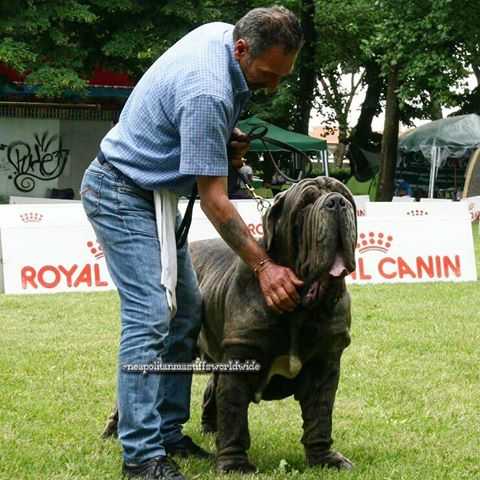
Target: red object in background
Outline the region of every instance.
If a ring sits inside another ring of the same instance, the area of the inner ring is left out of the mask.
[[[116,72],[104,69],[100,67],[96,67],[89,81],[89,85],[115,86],[133,87],[135,83],[126,73]]]
[[[100,67],[96,67],[89,80],[89,84],[93,86],[133,87],[135,83],[129,76],[128,74],[120,72],[114,72]],[[0,64],[0,76],[4,76],[11,82],[23,83],[26,75],[18,73],[17,71],[1,63]]]
[[[21,74],[19,73],[15,70],[7,66],[2,63],[0,63],[0,76],[4,76],[5,77],[11,82],[24,82],[25,76],[25,74]]]

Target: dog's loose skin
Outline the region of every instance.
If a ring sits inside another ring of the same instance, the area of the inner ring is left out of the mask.
[[[350,300],[343,277],[355,269],[356,222],[354,202],[350,193],[341,183],[329,178],[319,177],[302,181],[277,197],[263,219],[265,235],[262,242],[270,257],[277,263],[291,268],[305,283],[302,293],[302,304],[292,313],[276,314],[268,309],[254,274],[240,258],[221,240],[194,242],[190,247],[203,298],[204,316],[199,343],[202,354],[216,362],[256,360],[262,367],[259,373],[217,374],[211,378],[204,395],[202,422],[204,431],[217,432],[217,470],[250,472],[256,469],[248,460],[247,451],[250,445],[248,426],[248,405],[253,401],[278,399],[293,395],[300,403],[303,420],[303,442],[308,464],[350,469],[352,463],[340,454],[331,450],[332,412],[339,379],[341,354],[350,342]]]

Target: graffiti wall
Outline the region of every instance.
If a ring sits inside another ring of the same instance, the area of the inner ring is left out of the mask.
[[[73,189],[75,198],[78,198],[79,185],[84,171],[98,150],[98,146],[102,137],[110,128],[110,122],[100,121],[80,121],[45,119],[11,118],[0,118],[0,195],[4,201],[10,196],[49,197],[53,189]]]

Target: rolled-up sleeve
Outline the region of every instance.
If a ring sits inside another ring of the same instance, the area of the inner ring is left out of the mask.
[[[185,100],[179,109],[178,116],[178,126],[180,137],[181,150],[179,173],[199,176],[228,176],[227,143],[230,137],[229,118],[229,110],[224,99],[212,95],[202,94]]]

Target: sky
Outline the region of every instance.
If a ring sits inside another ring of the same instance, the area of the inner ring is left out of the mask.
[[[350,128],[354,126],[360,114],[360,109],[366,92],[366,88],[358,91],[352,103],[352,107],[348,119]],[[373,130],[379,132],[383,132],[384,122],[384,115],[383,112],[381,114],[374,118],[372,125]],[[315,112],[311,117],[310,122],[310,129],[320,126],[323,126],[324,117],[320,116]],[[472,75],[467,78],[467,83],[470,90],[473,90],[477,85],[476,76]],[[429,122],[429,120],[416,120],[415,123],[416,127]],[[446,116],[456,109],[443,109],[444,116]],[[344,76],[345,88],[350,81],[350,76]],[[409,127],[401,126],[400,131],[408,129]]]

